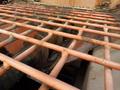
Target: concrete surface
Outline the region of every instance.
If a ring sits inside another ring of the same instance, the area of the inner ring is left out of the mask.
[[[90,64],[90,69],[88,79],[87,86],[87,90],[104,90],[104,67],[100,65],[93,63]],[[113,70],[112,73],[113,73],[114,87],[115,89],[113,90],[120,90],[120,71]],[[113,50],[112,48],[111,53],[111,59],[112,61],[120,63],[120,51],[117,50]],[[100,48],[97,48],[94,52],[94,56],[102,58],[104,58],[104,48],[98,47]],[[120,44],[120,40],[118,41],[117,41],[114,43]]]

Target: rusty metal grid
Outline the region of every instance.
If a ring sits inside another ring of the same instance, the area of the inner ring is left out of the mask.
[[[97,12],[90,11],[84,10],[68,9],[64,8],[50,7],[34,5],[28,5],[30,4],[24,5],[15,4],[13,5],[0,5],[0,37],[1,38],[5,36],[8,37],[4,40],[0,40],[0,47],[4,47],[4,46],[8,45],[17,40],[22,40],[22,41],[31,43],[31,47],[21,53],[20,54],[13,57],[9,57],[4,54],[0,53],[0,59],[3,63],[3,66],[0,67],[0,75],[1,75],[5,74],[7,70],[8,70],[12,67],[30,76],[43,83],[40,87],[39,90],[47,90],[50,88],[52,88],[60,90],[79,90],[79,89],[57,79],[56,78],[65,64],[66,63],[71,61],[67,61],[70,56],[72,56],[101,65],[105,67],[105,90],[114,90],[113,86],[112,75],[112,69],[119,70],[120,70],[120,64],[112,61],[110,55],[110,51],[112,48],[118,50],[120,50],[120,45],[112,42],[111,39],[114,41],[120,38],[119,29],[120,29],[119,24],[120,26],[119,20],[117,20],[112,16],[109,13]],[[24,63],[18,62],[23,60],[34,52],[38,46],[48,48],[56,51],[61,53],[61,56],[59,60],[52,70],[50,74],[48,75],[27,65],[23,64]],[[99,58],[76,50],[76,45],[79,41],[79,47],[84,42],[86,42],[94,45],[101,46],[104,48],[104,60],[103,58]],[[55,43],[48,42],[51,37],[56,36],[68,38],[68,39],[73,40],[72,41],[69,45],[65,47],[61,45],[53,44]],[[33,32],[34,32],[38,33],[43,32],[47,34],[42,38],[39,40],[28,35]],[[24,29],[24,32],[17,32],[13,29],[17,27],[20,29]],[[47,28],[43,26],[46,26],[44,25],[54,27],[52,28]],[[84,36],[83,33],[87,33],[90,35],[89,36]],[[104,39],[95,38],[99,36],[103,38]],[[67,31],[63,31],[62,29],[66,29]],[[34,25],[29,23],[30,22],[34,23]],[[71,31],[76,33],[72,33],[68,31]],[[95,37],[88,37],[91,35]]]

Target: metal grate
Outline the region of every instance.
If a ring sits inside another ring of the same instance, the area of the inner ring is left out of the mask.
[[[12,67],[30,76],[43,83],[39,90],[47,90],[50,88],[52,88],[60,90],[79,90],[79,89],[68,84],[57,79],[56,78],[60,72],[66,62],[71,62],[67,59],[71,56],[95,63],[99,64],[105,67],[105,86],[106,90],[113,90],[112,71],[112,69],[119,70],[120,70],[120,64],[116,62],[111,61],[110,54],[110,50],[111,48],[115,49],[120,50],[120,45],[112,42],[112,41],[116,40],[120,38],[119,31],[120,27],[118,26],[120,25],[119,20],[117,20],[112,16],[108,13],[90,11],[77,9],[50,7],[46,6],[30,5],[24,5],[14,4],[12,5],[0,5],[0,38],[0,46],[1,48],[7,46],[8,46],[12,43],[17,41],[18,40],[30,43],[31,46],[21,53],[17,54],[12,57],[8,57],[7,55],[0,53],[0,59],[3,63],[3,64],[0,68],[0,75],[3,75],[8,70]],[[49,75],[46,74],[40,71],[20,62],[33,53],[34,53],[38,46],[48,48],[58,52],[61,54],[59,60],[54,67]],[[76,50],[85,42],[86,42],[94,46],[97,45],[97,46],[101,46],[103,47],[105,51],[103,52],[105,57],[104,59],[93,56],[83,52]],[[53,37],[54,36],[56,36],[66,38],[70,40],[69,44],[67,46],[56,44],[49,42],[49,39]],[[34,35],[36,35],[40,33],[44,33],[46,35],[41,36],[41,39],[37,39],[33,37],[33,35],[28,35],[32,33],[34,33]],[[51,28],[46,28],[49,27]],[[17,27],[17,32],[16,30]]]

